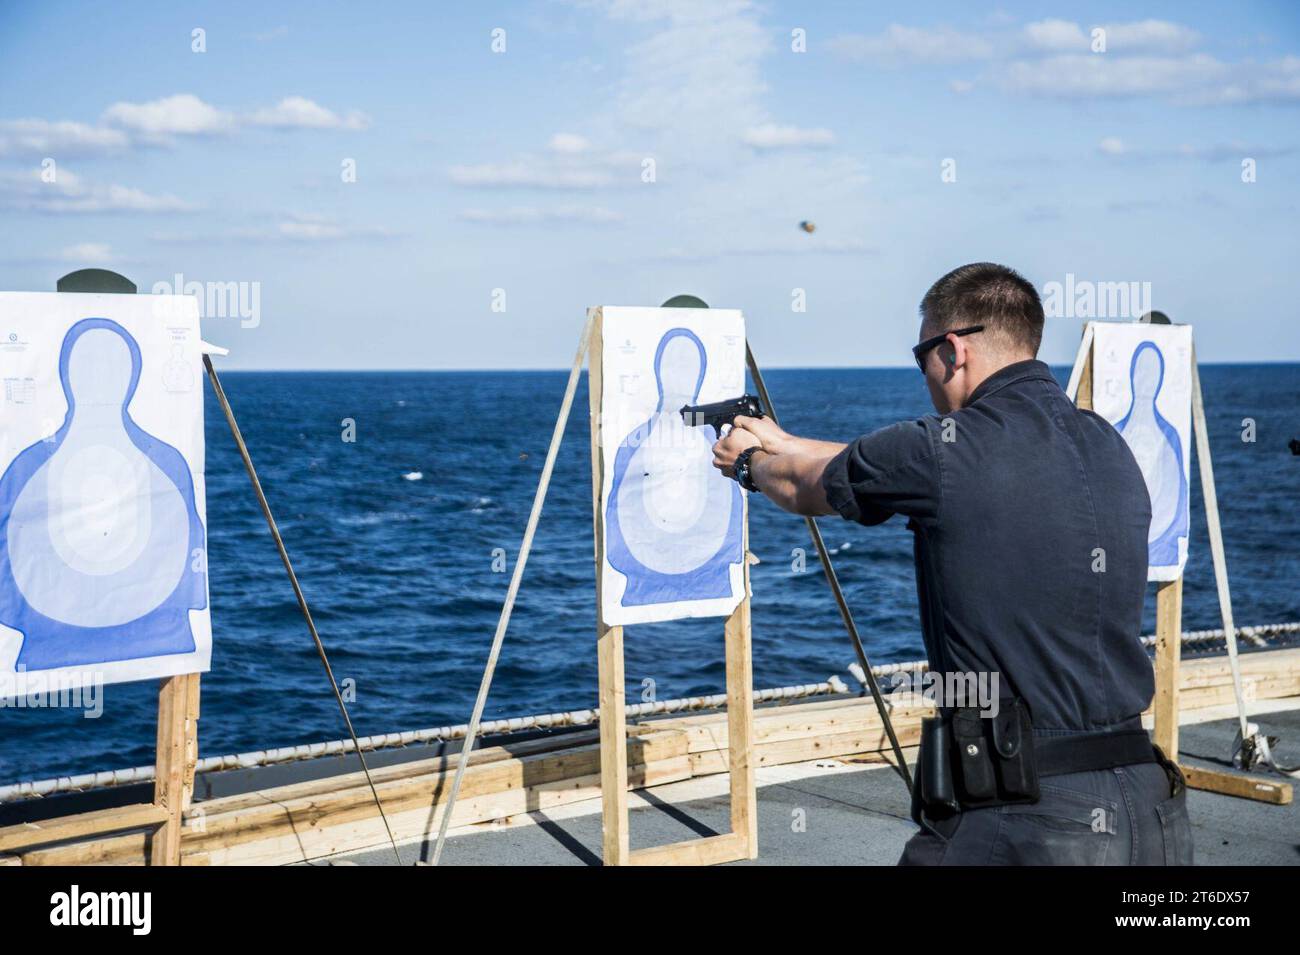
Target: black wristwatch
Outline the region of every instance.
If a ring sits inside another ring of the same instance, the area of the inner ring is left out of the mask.
[[[760,489],[754,483],[751,471],[750,462],[753,453],[762,449],[756,445],[741,452],[737,457],[733,466],[733,474],[736,481],[743,488],[749,491],[761,493]]]

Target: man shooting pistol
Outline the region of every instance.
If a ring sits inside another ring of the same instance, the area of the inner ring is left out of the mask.
[[[941,677],[938,715],[923,724],[912,813],[921,830],[907,842],[899,864],[1191,864],[1192,848],[1182,774],[1150,741],[1139,719],[1154,693],[1152,665],[1140,642],[1151,508],[1142,473],[1124,440],[1105,420],[1069,401],[1046,364],[1036,360],[1045,318],[1035,287],[1010,268],[979,262],[956,269],[935,282],[921,302],[919,340],[912,352],[938,414],[889,426],[847,444],[788,435],[769,418],[740,413],[714,447],[714,466],[789,512],[809,516],[834,514],[870,526],[903,514],[912,533],[922,632],[932,673]],[[974,706],[951,688],[971,685],[977,676],[998,688],[992,705]]]

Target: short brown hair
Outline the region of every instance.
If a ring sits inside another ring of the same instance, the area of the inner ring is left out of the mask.
[[[922,300],[920,310],[924,322],[940,333],[956,328],[981,325],[1005,342],[1037,354],[1041,341],[1044,322],[1044,313],[1040,298],[1034,286],[1013,269],[997,264],[984,262],[964,265],[949,272],[934,283]]]

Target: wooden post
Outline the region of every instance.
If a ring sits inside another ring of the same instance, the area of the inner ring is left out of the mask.
[[[607,627],[598,622],[599,699],[603,842],[603,860],[605,865],[620,866],[627,863],[630,850],[629,829],[626,716],[625,711],[625,681],[622,627]]]
[[[1179,674],[1181,654],[1181,626],[1183,579],[1181,574],[1176,580],[1158,583],[1156,597],[1156,639],[1155,658],[1154,741],[1170,760],[1177,761],[1179,734]]]
[[[1093,402],[1092,397],[1093,393],[1092,370],[1093,358],[1091,345],[1090,344],[1083,360],[1083,365],[1078,383],[1078,389],[1076,403],[1077,407],[1088,410],[1093,410]]]
[[[743,539],[743,581],[745,596],[725,624],[730,810],[732,832],[742,837],[747,858],[757,858],[757,808],[755,767],[753,761],[753,682],[751,640],[751,613],[749,589],[748,530],[746,500]]]
[[[198,674],[184,674],[163,679],[160,684],[158,717],[154,804],[165,812],[165,820],[152,836],[151,861],[153,865],[179,865],[184,812],[192,794],[195,756],[197,752],[197,726]]]
[[[199,752],[198,721],[201,717],[200,706],[200,696],[201,674],[196,673],[187,675],[187,713],[185,771],[183,787],[183,812],[189,810],[194,794],[196,770]]]
[[[603,334],[601,314],[598,309],[591,323],[587,354],[590,419],[597,624],[598,677],[603,842],[603,861],[605,865],[620,866],[627,863],[629,852],[627,754],[623,634],[622,627],[606,627],[603,621],[601,596],[603,588],[602,560],[604,523],[602,518],[603,463],[600,450]]]

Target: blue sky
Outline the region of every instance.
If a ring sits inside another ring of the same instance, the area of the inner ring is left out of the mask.
[[[239,283],[258,294],[257,320],[207,316],[204,337],[232,349],[232,368],[522,368],[567,366],[588,304],[656,304],[679,291],[745,310],[756,355],[768,366],[906,364],[919,298],[938,275],[963,262],[990,258],[1017,267],[1036,284],[1150,282],[1152,304],[1197,327],[1198,355],[1207,361],[1300,360],[1300,201],[1300,8],[1291,3],[1196,3],[930,4],[637,2],[72,4],[49,1],[0,9],[0,289],[44,290],[67,270],[92,264],[124,272],[146,290],[161,282]],[[1042,357],[1068,362],[1079,338],[1079,317],[1050,318]],[[356,181],[343,182],[344,161],[355,160]],[[793,30],[804,31],[806,51],[793,51]],[[493,51],[493,30],[504,30],[505,51]]]

